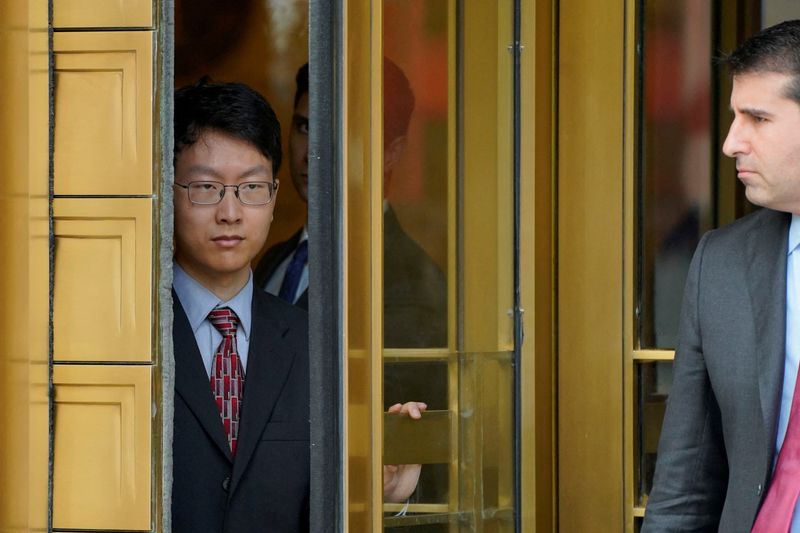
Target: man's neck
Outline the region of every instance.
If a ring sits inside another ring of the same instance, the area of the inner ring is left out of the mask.
[[[231,300],[234,297],[244,288],[247,283],[248,278],[245,278],[244,281],[238,280],[231,280],[227,282],[220,282],[213,285],[201,282],[208,290],[223,301]]]
[[[227,275],[206,275],[203,272],[197,271],[178,261],[178,263],[186,273],[201,285],[223,301],[231,300],[235,296],[245,287],[250,277],[250,271],[248,270]]]

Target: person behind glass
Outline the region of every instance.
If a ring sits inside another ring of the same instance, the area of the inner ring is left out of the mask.
[[[420,246],[403,230],[391,205],[384,201],[384,346],[391,348],[419,348],[442,347],[447,346],[447,285],[442,272]],[[308,232],[305,226],[296,231],[290,238],[269,248],[259,262],[254,272],[255,284],[266,291],[307,310],[308,306]],[[405,412],[403,401],[408,398],[424,398],[429,409],[448,410],[447,362],[426,362],[386,364],[384,375],[384,408],[391,412]],[[388,58],[384,58],[384,197],[388,192],[395,167],[403,155],[408,127],[415,102],[409,81],[400,68]],[[302,201],[307,202],[308,182],[309,70],[307,62],[297,72],[293,114],[289,137],[290,169],[293,184]],[[430,465],[423,470],[416,496],[419,500],[439,501],[446,491],[447,465]],[[392,485],[394,477],[386,467],[384,480]],[[417,469],[419,465],[399,465],[401,469]]]
[[[734,159],[749,201],[764,208],[702,238],[695,253],[686,285],[674,369],[674,380],[663,425],[653,486],[647,505],[642,531],[800,532],[800,513],[797,509],[800,486],[800,398],[798,374],[800,355],[800,118],[800,21],[793,20],[770,27],[749,39],[725,59],[734,79],[730,102],[734,118],[722,151]]]
[[[266,241],[278,193],[277,173],[281,162],[280,128],[272,108],[263,97],[243,84],[201,81],[175,92],[174,205],[175,239],[173,292],[175,375],[172,504],[172,531],[200,533],[282,531],[307,531],[309,527],[309,378],[307,314],[302,310],[260,290],[254,290],[250,264]],[[414,472],[400,472],[389,489],[392,501],[403,501],[413,490]],[[425,405],[408,402],[401,409],[418,418]]]
[[[447,343],[447,286],[442,272],[418,244],[403,230],[391,205],[386,201],[384,213],[384,343],[386,347],[399,348],[445,347]],[[272,246],[263,256],[255,270],[256,284],[267,291],[308,310],[308,295],[307,228],[303,227],[297,230],[290,239]],[[394,170],[405,149],[407,131],[415,100],[408,80],[400,68],[386,57],[384,63],[384,197],[388,194]],[[309,71],[307,62],[297,72],[293,115],[289,140],[290,170],[294,187],[303,201],[307,202],[308,178]]]

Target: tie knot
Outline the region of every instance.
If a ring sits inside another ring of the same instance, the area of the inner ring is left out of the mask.
[[[208,316],[208,319],[215,328],[224,336],[235,335],[239,321],[237,316],[232,309],[225,307],[223,308],[218,308],[211,311]]]

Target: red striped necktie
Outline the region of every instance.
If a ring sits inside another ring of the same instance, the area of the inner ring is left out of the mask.
[[[223,338],[213,357],[211,369],[210,384],[229,443],[232,455],[235,455],[244,387],[244,374],[237,347],[236,332],[239,321],[237,315],[229,308],[225,307],[212,310],[207,319],[219,331]]]

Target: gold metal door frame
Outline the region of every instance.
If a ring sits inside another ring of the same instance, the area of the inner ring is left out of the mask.
[[[382,176],[381,79],[375,73],[381,73],[381,1],[345,2],[344,53],[342,72],[344,117],[345,232],[345,300],[346,320],[345,353],[344,434],[346,529],[380,530],[383,510],[392,511],[395,507],[381,505],[383,424],[381,408],[382,350],[380,283],[382,239],[382,192],[377,180],[364,179],[364,175]],[[526,0],[521,3],[523,11],[522,98],[522,219],[521,228],[522,304],[525,309],[526,340],[522,350],[521,436],[522,440],[522,496],[520,504],[523,531],[552,530],[555,522],[554,385],[553,201],[554,91],[553,54],[555,42],[554,3]],[[504,318],[473,312],[475,318],[461,317],[472,326],[467,340],[470,350],[496,350],[503,333],[509,331]],[[460,36],[496,60],[510,59],[507,37],[486,44],[476,26],[473,33]],[[498,85],[496,98],[511,107],[511,77],[509,69],[507,85]],[[481,289],[476,282],[465,289],[472,303],[480,302]],[[451,248],[450,279],[455,279],[456,250]],[[476,266],[483,259],[474,249],[467,261]],[[453,102],[463,89],[453,84],[450,92]],[[500,126],[497,132],[498,140],[511,134]],[[456,308],[456,294],[451,285],[451,310]],[[451,324],[451,344],[455,346],[455,324]],[[473,142],[479,152],[483,145],[478,135]],[[455,197],[451,195],[451,214],[456,215]],[[492,177],[501,169],[496,165],[488,174]],[[451,242],[455,242],[455,226],[451,226]],[[455,136],[451,136],[451,150],[455,153]],[[512,23],[510,8],[504,24]],[[483,230],[488,236],[496,222]],[[498,241],[496,232],[487,242]],[[451,374],[459,371],[453,362]],[[453,28],[454,34],[468,30]]]
[[[49,416],[48,382],[49,378],[49,248],[48,243],[49,137],[48,2],[30,0],[14,1],[2,1],[3,18],[0,22],[0,75],[4,81],[4,97],[0,103],[0,218],[0,243],[4,250],[0,271],[0,291],[2,297],[0,336],[0,417],[3,421],[0,438],[0,528],[4,531],[46,530],[49,524],[48,498]]]
[[[624,287],[624,255],[631,247],[624,239],[623,227],[631,177],[631,98],[631,51],[625,48],[631,37],[629,2],[599,3],[570,0],[559,3],[558,188],[558,319],[558,485],[559,531],[621,531],[628,519],[624,510],[623,487],[623,387],[629,378],[623,369]]]
[[[169,31],[156,34],[156,20],[172,6],[170,1],[125,0],[111,4],[94,0],[8,2],[2,25],[2,73],[10,82],[0,129],[10,151],[3,159],[2,212],[11,217],[3,225],[2,242],[9,251],[0,277],[9,320],[0,362],[6,393],[14,395],[3,401],[7,432],[0,435],[1,471],[0,530],[115,529],[161,531],[161,386],[154,381],[160,377],[161,337],[155,326],[159,313],[155,299],[158,269],[153,266],[161,244],[158,194],[153,194],[154,167],[161,150],[152,136],[163,116],[152,99],[164,90],[154,82]],[[103,324],[99,332],[87,327],[93,317]]]

